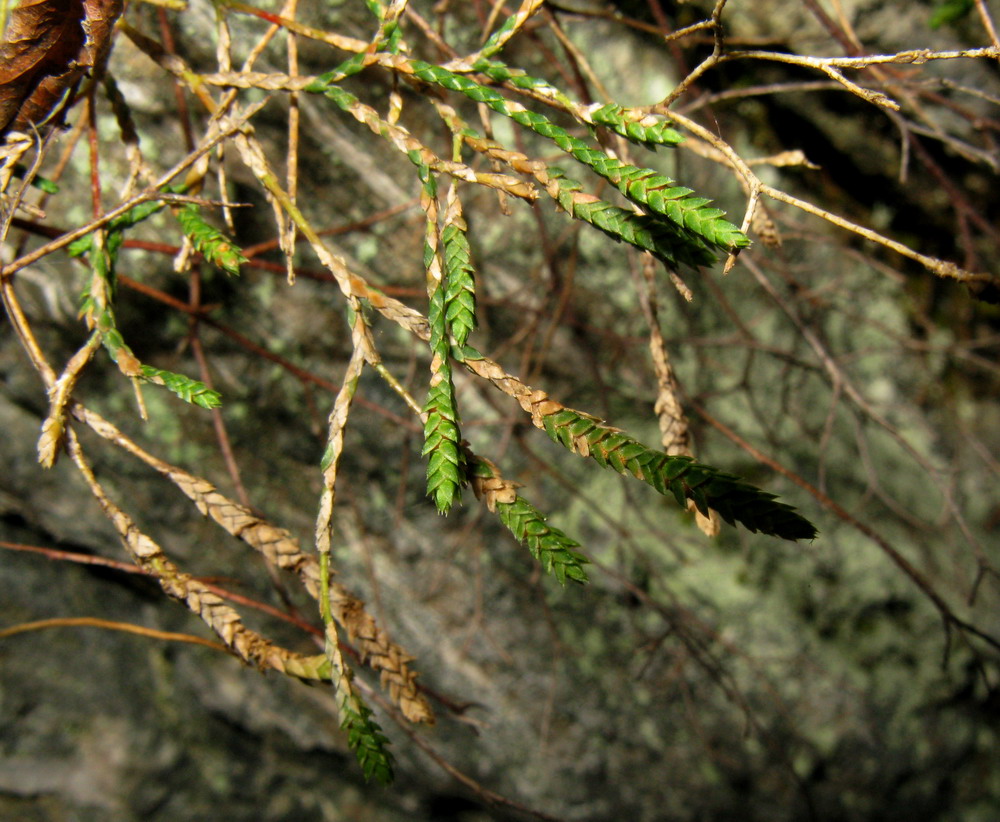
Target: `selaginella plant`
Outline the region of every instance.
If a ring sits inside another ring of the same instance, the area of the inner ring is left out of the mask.
[[[344,650],[379,674],[392,702],[410,723],[432,723],[433,713],[405,651],[393,642],[357,597],[333,578],[332,553],[337,474],[360,376],[368,368],[400,395],[422,428],[427,497],[442,515],[469,501],[467,488],[560,584],[588,582],[587,549],[558,528],[502,472],[502,457],[475,452],[462,435],[458,371],[512,399],[527,421],[568,452],[643,483],[696,515],[705,533],[717,533],[719,521],[785,540],[812,540],[818,532],[810,521],[785,502],[723,469],[694,460],[688,443],[680,389],[663,350],[654,356],[663,442],[656,448],[594,414],[569,407],[476,349],[478,273],[465,214],[474,192],[492,189],[508,208],[540,208],[642,254],[644,269],[684,287],[681,276],[724,261],[729,268],[747,247],[760,196],[776,196],[723,144],[712,145],[701,125],[664,107],[633,108],[614,101],[583,102],[555,84],[502,61],[504,48],[546,14],[542,0],[525,0],[470,54],[453,51],[406,0],[368,0],[372,35],[363,40],[298,22],[292,0],[276,12],[232,0],[214,0],[219,64],[211,70],[188,63],[116,2],[85,1],[75,18],[52,22],[59,2],[40,0],[13,7],[8,19],[0,93],[6,144],[4,159],[4,231],[32,226],[16,215],[28,183],[42,184],[48,123],[61,123],[81,108],[83,128],[94,129],[95,111],[111,110],[129,165],[127,186],[115,207],[105,208],[96,157],[118,149],[94,135],[93,214],[77,228],[40,233],[49,240],[3,266],[3,296],[8,315],[45,387],[49,409],[38,443],[39,462],[50,467],[63,452],[74,462],[136,563],[207,623],[233,653],[250,664],[335,686],[342,725],[367,777],[386,782],[393,776],[388,744],[359,688]],[[204,372],[199,379],[141,363],[122,330],[117,259],[136,227],[169,213],[180,274],[212,265],[236,280],[248,259],[214,217],[231,208],[220,147],[249,173],[271,207],[291,286],[296,276],[295,244],[305,242],[326,269],[348,321],[352,353],[330,414],[325,454],[316,461],[323,488],[316,521],[315,551],[304,550],[290,532],[221,493],[214,484],[155,455],[73,393],[83,372],[107,356],[131,385],[144,416],[143,392],[163,388],[215,415],[224,401]],[[330,247],[300,207],[308,182],[297,173],[298,109],[306,97],[355,119],[410,163],[412,178],[399,184],[417,191],[424,220],[421,266],[426,276],[426,299],[407,304],[387,294]],[[151,467],[222,528],[298,578],[318,604],[325,640],[322,654],[295,654],[247,627],[236,609],[174,562],[100,483],[76,430],[82,426]],[[140,147],[132,115],[105,63],[113,38],[126,38],[202,107],[190,117],[201,129],[183,158],[161,169]],[[48,255],[85,260],[89,269],[80,297],[81,348],[62,365],[41,345],[13,287],[19,271]],[[707,195],[631,157],[647,150],[653,165],[692,139],[741,174],[751,200],[741,229]],[[412,395],[386,365],[372,329],[379,323],[393,323],[421,344],[428,367],[421,398]],[[253,131],[260,95],[287,97],[291,108],[285,175]],[[278,31],[288,37],[288,71],[256,71],[255,64]],[[295,43],[322,44],[329,69],[300,74]],[[229,28],[257,20],[258,43],[233,48]],[[437,119],[437,137],[420,120],[408,127],[410,108]],[[215,173],[222,186],[210,197]],[[491,131],[517,134],[499,139]]]

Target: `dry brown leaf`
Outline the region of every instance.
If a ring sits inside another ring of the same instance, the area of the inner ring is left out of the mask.
[[[0,47],[0,135],[10,129],[25,131],[44,122],[55,110],[65,94],[88,72],[101,64],[110,49],[113,27],[123,10],[123,0],[23,0],[10,14]]]

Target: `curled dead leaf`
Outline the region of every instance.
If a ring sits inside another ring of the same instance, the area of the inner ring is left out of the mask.
[[[82,77],[102,64],[110,50],[113,28],[123,9],[122,0],[23,0],[10,13],[0,48],[0,135],[11,129],[27,131],[44,123],[57,109],[66,94],[71,92]]]

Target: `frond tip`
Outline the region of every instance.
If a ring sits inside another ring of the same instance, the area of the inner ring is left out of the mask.
[[[195,249],[210,262],[231,275],[238,275],[241,264],[247,262],[247,258],[242,254],[241,250],[231,243],[226,236],[205,221],[199,208],[192,204],[187,204],[176,211],[176,216],[185,234],[191,241]]]
[[[448,323],[446,312],[446,284],[438,283],[432,292],[428,319],[431,330],[430,346],[432,351],[431,376],[428,394],[423,410],[426,415],[422,455],[428,458],[427,469],[427,494],[434,499],[438,512],[446,515],[454,504],[461,501],[461,488],[464,482],[464,459],[461,449],[460,424],[449,356]],[[437,258],[432,248],[427,258],[436,266]]]
[[[516,492],[516,484],[503,478],[493,463],[483,458],[469,455],[468,460],[471,466],[470,479],[474,492],[478,499],[482,500],[490,511],[496,513],[502,523],[521,544],[525,545],[547,573],[553,575],[562,586],[569,580],[582,584],[589,581],[584,566],[590,561],[577,550],[581,545],[558,529],[547,524],[544,515]]]
[[[431,387],[424,409],[427,415],[424,431],[425,443],[421,455],[428,457],[427,472],[427,492],[434,500],[440,514],[446,514],[456,502],[461,502],[461,487],[463,483],[463,457],[459,446],[460,434],[454,401],[453,388],[449,375]]]
[[[563,407],[543,417],[544,429],[551,439],[571,450],[621,474],[629,474],[651,486],[661,494],[670,495],[684,508],[691,499],[704,516],[713,508],[730,526],[739,523],[749,530],[794,541],[816,538],[816,527],[788,505],[778,501],[775,495],[747,483],[738,477],[684,456],[671,456],[646,446],[620,430],[607,425],[597,418],[569,408]]]
[[[342,716],[341,726],[348,734],[348,744],[355,754],[367,782],[374,778],[379,784],[388,785],[394,780],[393,760],[388,750],[389,741],[382,732],[380,727],[371,717],[373,712],[364,703],[358,702],[356,710],[346,706],[341,706]]]

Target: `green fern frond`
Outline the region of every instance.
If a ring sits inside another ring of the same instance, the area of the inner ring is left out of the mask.
[[[434,375],[440,380],[430,388],[424,408],[427,418],[424,428],[424,443],[422,455],[428,458],[427,469],[427,492],[434,500],[439,512],[443,514],[448,512],[454,504],[461,501],[461,487],[463,483],[463,458],[459,447],[460,431],[449,367],[446,374],[442,368]]]
[[[661,145],[676,146],[685,140],[684,136],[671,127],[669,121],[652,115],[644,115],[614,104],[607,104],[592,109],[587,112],[594,124],[601,125],[611,129],[622,136],[637,144],[653,146]]]
[[[142,364],[140,368],[141,376],[146,381],[165,387],[186,402],[193,404],[208,410],[222,406],[221,394],[207,387],[204,383],[180,374]]]
[[[533,77],[522,70],[513,68],[503,62],[482,58],[473,63],[472,69],[487,76],[496,83],[506,83],[517,88],[535,93],[558,100],[573,107],[573,102],[560,91],[544,79]]]
[[[472,70],[484,74],[495,82],[506,83],[520,89],[542,95],[562,103],[576,116],[585,122],[606,127],[635,143],[654,147],[658,145],[675,146],[684,141],[685,137],[670,126],[669,121],[661,117],[636,111],[613,103],[603,105],[597,104],[587,107],[576,104],[545,80],[533,77],[521,70],[512,68],[501,62],[481,59],[472,64]],[[501,34],[507,27],[516,21],[513,15],[494,37]],[[488,51],[489,42],[483,49],[484,54]]]
[[[736,226],[723,219],[725,212],[717,208],[709,208],[710,199],[688,196],[694,193],[691,189],[678,185],[671,179],[652,170],[629,165],[600,152],[588,149],[585,155],[593,159],[592,168],[617,186],[621,192],[633,202],[646,206],[658,214],[665,216],[675,224],[684,227],[719,249],[728,250],[749,246],[751,242]],[[573,156],[581,159],[581,151],[574,151]]]
[[[445,311],[448,328],[458,345],[464,346],[476,323],[475,290],[474,269],[471,262],[471,251],[464,222],[459,216],[460,221],[446,222],[441,233],[445,274]]]
[[[488,507],[496,513],[501,522],[513,535],[518,542],[525,545],[546,572],[554,576],[562,586],[569,580],[583,585],[589,580],[584,567],[590,561],[576,549],[581,545],[558,529],[547,524],[544,515],[514,491],[514,485],[503,480],[488,460],[473,457],[471,465],[471,478],[478,497],[485,498]],[[501,480],[492,489],[484,480]]]
[[[464,481],[464,458],[460,447],[461,435],[450,362],[448,358],[449,347],[446,334],[446,319],[444,307],[444,287],[439,285],[432,296],[429,317],[431,330],[432,374],[428,395],[423,410],[427,416],[424,428],[424,445],[421,454],[427,458],[427,492],[434,500],[439,513],[447,513],[454,504],[461,501],[461,488]]]
[[[110,358],[126,376],[165,387],[185,401],[206,409],[216,408],[222,405],[220,394],[199,381],[180,374],[140,363],[118,329],[113,306],[117,253],[123,241],[123,226],[146,218],[157,209],[131,210],[116,230],[108,234],[103,242],[95,243],[95,235],[87,235],[76,253],[89,253],[93,276],[82,294],[79,314],[98,335]]]
[[[560,206],[575,218],[589,223],[617,241],[627,243],[637,248],[648,251],[667,264],[673,266],[684,264],[694,267],[713,264],[716,259],[715,254],[707,244],[672,224],[644,214],[639,214],[619,207],[591,195],[582,193],[583,184],[563,176],[561,170],[552,168],[553,179],[558,180],[559,188],[557,196]]]
[[[564,407],[543,417],[544,428],[549,437],[574,452],[591,458],[603,466],[646,482],[661,494],[672,495],[680,506],[685,507],[690,498],[704,516],[713,508],[729,524],[740,523],[749,530],[792,540],[812,539],[818,534],[814,526],[787,504],[776,501],[776,496],[745,482],[738,477],[684,456],[671,456],[648,447],[618,429],[608,426],[596,417]]]
[[[195,249],[207,260],[231,275],[238,275],[241,264],[248,261],[242,253],[224,234],[204,220],[199,207],[193,204],[186,204],[177,210],[176,215],[184,233],[191,241]]]
[[[446,296],[447,285],[438,252],[439,238],[437,219],[437,186],[435,176],[426,165],[418,165],[422,186],[422,204],[427,214],[427,224],[424,247],[424,263],[430,295],[428,318],[430,332],[431,376],[428,394],[423,410],[426,415],[422,455],[427,457],[427,495],[433,498],[439,513],[446,514],[454,504],[461,501],[461,488],[464,482],[464,456],[461,449],[460,427],[450,360],[449,326]]]
[[[367,781],[374,779],[380,784],[388,786],[394,779],[393,759],[388,750],[390,742],[382,732],[380,727],[372,718],[372,711],[358,697],[342,700],[340,707],[341,728],[347,732],[349,747],[353,750]]]
[[[470,99],[483,104],[553,142],[561,149],[615,185],[625,197],[699,237],[711,245],[726,251],[750,245],[750,241],[736,226],[723,219],[723,211],[708,207],[709,199],[688,196],[693,192],[651,169],[637,167],[623,162],[573,136],[544,116],[508,99],[494,89],[483,86],[466,77],[436,65],[414,60],[407,64],[417,78],[463,94]],[[512,74],[507,80],[530,88],[534,83],[534,79]]]
[[[573,549],[580,546],[560,530],[546,524],[544,516],[522,497],[518,496],[514,503],[498,503],[496,507],[499,518],[519,542],[527,546],[532,555],[539,561],[545,571],[551,574],[564,586],[568,579],[581,584],[588,582],[588,578],[583,567],[588,561],[583,555]]]
[[[514,165],[518,170],[533,174],[548,194],[555,199],[561,208],[575,218],[587,222],[613,239],[650,252],[673,268],[683,263],[694,267],[713,264],[716,260],[715,252],[699,238],[672,224],[652,216],[621,208],[583,191],[583,185],[578,181],[568,178],[560,168],[546,165],[539,160]],[[456,133],[469,140],[477,151],[488,154],[495,150],[498,160],[509,154],[500,144],[487,139],[453,115],[451,125]]]

